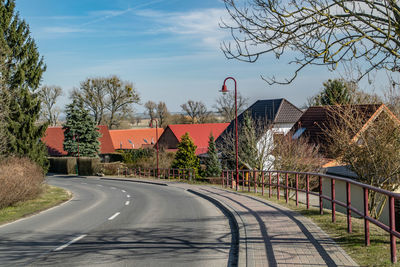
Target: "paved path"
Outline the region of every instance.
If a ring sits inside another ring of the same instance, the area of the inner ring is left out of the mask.
[[[358,266],[331,238],[310,220],[296,212],[292,211],[285,207],[257,198],[211,186],[196,186],[183,183],[169,182],[165,182],[161,180],[152,180],[156,182],[166,183],[170,186],[192,190],[212,198],[218,201],[230,210],[235,217],[239,227],[239,266]]]

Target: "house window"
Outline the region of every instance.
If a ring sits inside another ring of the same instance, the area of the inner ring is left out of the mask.
[[[307,128],[302,128],[304,127],[300,128],[293,134],[292,139],[293,140],[295,140],[299,138],[303,133],[306,129]]]

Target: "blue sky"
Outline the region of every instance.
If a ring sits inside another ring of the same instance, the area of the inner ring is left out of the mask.
[[[294,69],[287,64],[287,60],[278,61],[273,57],[268,56],[253,64],[226,59],[220,48],[221,41],[229,39],[229,32],[218,28],[221,18],[228,17],[223,4],[220,0],[74,0],[67,1],[50,0],[17,0],[17,9],[30,26],[32,34],[47,65],[42,84],[62,86],[64,94],[58,105],[63,108],[68,102],[69,91],[87,77],[117,75],[134,83],[144,103],[149,100],[166,102],[170,111],[180,111],[180,105],[190,99],[204,102],[209,108],[213,106],[225,77],[232,76],[237,79],[239,92],[250,99],[250,104],[258,99],[278,98],[283,97],[299,106],[305,103],[307,98],[320,90],[323,81],[336,76],[324,68],[308,68],[300,74],[294,83],[285,86],[269,85],[261,79],[259,75],[270,76],[274,75],[282,77],[289,76],[288,70]],[[144,107],[136,105],[136,110],[141,113]],[[234,84],[228,84],[231,89]]]

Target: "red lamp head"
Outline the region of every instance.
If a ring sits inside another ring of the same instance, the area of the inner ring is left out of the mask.
[[[224,83],[221,90],[221,91],[224,95],[225,94],[229,92],[226,85]]]

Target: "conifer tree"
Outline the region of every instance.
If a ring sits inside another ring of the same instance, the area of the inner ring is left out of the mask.
[[[5,66],[0,75],[3,80],[4,85],[2,88],[1,97],[9,107],[5,120],[6,124],[7,154],[28,156],[28,157],[42,166],[46,171],[47,165],[47,155],[46,148],[40,141],[46,129],[46,125],[37,125],[36,123],[39,117],[40,107],[40,102],[37,95],[33,92],[39,87],[42,75],[46,68],[43,61],[40,57],[34,40],[31,38],[28,24],[23,20],[21,20],[15,10],[15,0],[0,0],[0,61],[0,65]]]
[[[255,124],[253,120],[250,115],[246,111],[242,124],[240,125],[239,142],[239,158],[241,162],[247,164],[249,167],[256,168],[258,167],[257,160],[258,156],[257,143],[257,138],[255,130]]]
[[[215,141],[213,134],[211,133],[209,137],[208,148],[208,157],[205,161],[206,168],[205,172],[205,176],[208,177],[216,177],[220,176],[222,170],[220,161],[219,161],[218,157],[218,153],[216,148]]]
[[[71,104],[67,105],[66,110],[66,122],[63,126],[64,132],[64,141],[63,146],[65,151],[67,151],[69,156],[78,156],[78,146],[79,148],[79,156],[86,157],[96,157],[99,151],[100,143],[98,139],[100,135],[96,126],[94,119],[90,116],[88,111],[84,109],[82,101],[74,100]]]
[[[186,133],[181,137],[181,141],[178,145],[178,150],[175,156],[174,160],[172,164],[172,168],[187,169],[194,169],[197,176],[200,167],[199,160],[196,155],[195,152],[197,148],[197,147],[193,142],[188,133]]]

